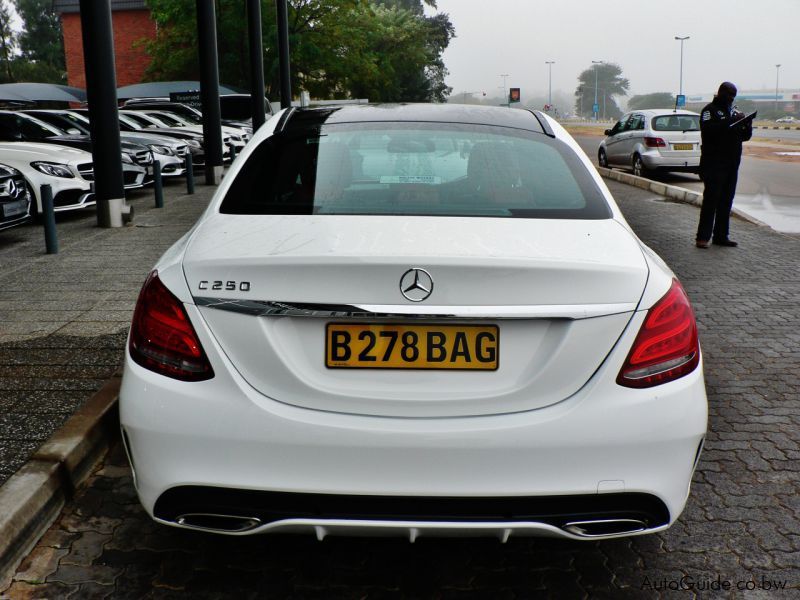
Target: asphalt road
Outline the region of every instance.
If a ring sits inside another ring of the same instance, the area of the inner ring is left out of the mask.
[[[800,167],[799,163],[781,162],[748,156],[744,156],[741,164],[737,189],[734,205],[747,214],[781,232],[800,233]],[[702,192],[703,184],[697,175],[676,173],[652,174],[652,178],[662,182]],[[597,164],[597,150],[602,138],[597,136],[583,136],[575,135],[575,139],[593,162]],[[800,140],[800,131],[796,131],[798,136]]]

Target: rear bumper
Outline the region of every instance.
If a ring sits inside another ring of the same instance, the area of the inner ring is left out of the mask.
[[[659,531],[675,521],[684,506],[699,450],[706,431],[707,407],[701,367],[681,379],[646,391],[622,388],[613,383],[619,366],[614,355],[576,395],[553,406],[519,413],[474,417],[421,419],[361,416],[298,408],[265,397],[249,386],[229,363],[213,339],[200,329],[201,342],[215,368],[216,378],[202,383],[182,383],[149,372],[127,358],[120,397],[121,422],[132,461],[138,494],[148,513],[174,526],[181,513],[250,515],[255,506],[270,510],[263,494],[282,493],[298,498],[347,497],[350,504],[364,506],[364,497],[430,507],[462,505],[475,498],[479,510],[457,519],[438,508],[395,514],[390,520],[379,510],[360,510],[348,515],[325,508],[313,511],[285,511],[278,521],[257,515],[258,524],[241,532],[296,531],[332,533],[373,533],[415,536],[423,531],[437,535],[507,535],[552,535],[578,538],[553,511],[490,512],[484,505],[494,499],[559,505],[580,497],[582,506],[570,514],[581,521],[609,511],[628,519],[632,514],[623,503],[609,508],[607,497],[627,500],[641,494],[664,506],[665,519],[648,518],[644,531]],[[192,506],[174,502],[186,485],[202,489],[204,501]],[[207,492],[221,495],[209,502]]]
[[[419,536],[432,535],[443,536],[464,534],[497,537],[504,541],[513,536],[540,535],[581,539],[604,537],[662,529],[669,524],[669,511],[658,498],[645,494],[615,494],[571,496],[494,498],[355,496],[342,496],[319,494],[300,494],[192,486],[171,488],[159,497],[154,508],[154,518],[165,523],[230,534],[278,532],[309,533],[321,538],[329,534],[377,534],[406,537],[412,541]]]
[[[652,150],[641,153],[643,163],[647,169],[654,170],[665,170],[676,171],[695,172],[699,169],[700,159],[699,153],[676,154],[669,156],[664,156],[657,150]]]

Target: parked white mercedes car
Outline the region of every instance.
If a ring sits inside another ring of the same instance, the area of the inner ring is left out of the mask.
[[[574,539],[596,539],[661,531],[674,523],[683,509],[706,432],[707,407],[697,326],[687,294],[665,263],[635,236],[594,167],[563,127],[541,112],[448,105],[388,105],[287,109],[267,122],[237,159],[199,222],[157,262],[141,290],[129,335],[121,393],[121,426],[140,501],[158,523],[229,534],[303,532],[321,539],[330,534],[425,536],[550,536]]]
[[[700,161],[701,143],[699,114],[691,111],[667,109],[650,109],[630,112],[622,116],[612,129],[605,131],[606,138],[601,142],[598,151],[598,164],[602,167],[621,167],[631,169],[636,176],[644,176],[653,171],[668,171],[698,173]]]
[[[15,168],[24,176],[33,200],[30,211],[34,214],[41,214],[42,210],[41,186],[48,183],[52,188],[55,212],[84,208],[95,204],[94,196],[91,191],[92,171],[92,154],[79,149],[43,143],[27,142],[0,142],[0,162]]]

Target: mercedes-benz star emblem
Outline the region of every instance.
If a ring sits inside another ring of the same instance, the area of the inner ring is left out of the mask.
[[[400,290],[404,297],[410,301],[415,302],[420,302],[425,300],[432,294],[433,288],[433,281],[431,275],[423,269],[419,268],[412,268],[405,272],[401,278],[400,283]]]

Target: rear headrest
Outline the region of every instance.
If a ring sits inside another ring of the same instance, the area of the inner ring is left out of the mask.
[[[319,153],[317,157],[316,182],[317,190],[329,188],[341,191],[348,187],[352,181],[352,163],[348,146],[340,142],[328,142],[319,145]]]
[[[509,145],[496,142],[482,142],[474,145],[470,152],[467,169],[468,180],[478,189],[487,191],[497,189],[508,188],[517,184],[520,178],[519,167],[517,159]]]

